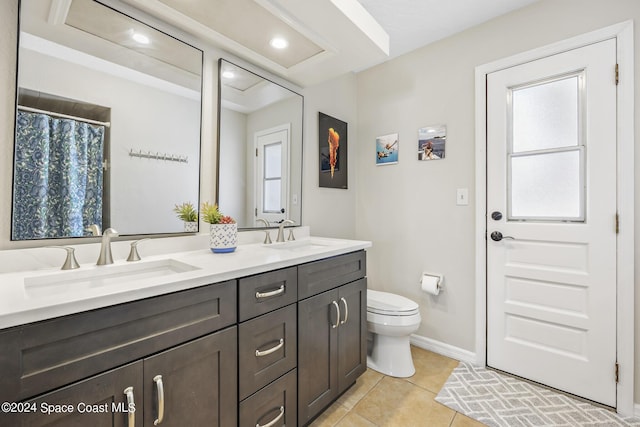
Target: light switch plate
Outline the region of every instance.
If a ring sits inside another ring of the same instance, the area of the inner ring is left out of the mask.
[[[458,189],[457,190],[456,201],[457,205],[465,205],[465,206],[469,204],[468,197],[469,199],[468,189],[466,188],[460,188]]]

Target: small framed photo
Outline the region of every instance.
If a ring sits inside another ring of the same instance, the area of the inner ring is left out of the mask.
[[[376,165],[383,165],[396,164],[398,163],[399,147],[399,138],[397,133],[376,137]]]
[[[433,126],[429,126],[418,129],[418,160],[423,161],[445,159],[446,131],[446,125],[437,125]]]

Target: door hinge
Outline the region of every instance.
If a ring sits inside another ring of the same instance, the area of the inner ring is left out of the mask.
[[[104,171],[108,170],[108,160],[104,160],[102,163],[102,168]]]
[[[259,156],[259,152],[257,147],[255,153],[257,154],[255,154],[257,158]]]
[[[619,234],[620,224],[619,215],[620,214],[616,213],[615,218],[615,230],[616,234]]]
[[[616,361],[615,366],[615,382],[618,383],[619,381],[619,365]]]
[[[619,83],[619,66],[617,63],[615,66],[615,84],[618,85]]]

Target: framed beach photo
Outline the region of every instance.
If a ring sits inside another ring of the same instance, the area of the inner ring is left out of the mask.
[[[396,164],[398,163],[399,147],[399,137],[397,133],[377,137],[375,142],[376,146],[376,165],[385,165]]]
[[[418,129],[418,160],[423,161],[445,159],[446,131],[446,125],[435,125],[433,126],[429,126]]]

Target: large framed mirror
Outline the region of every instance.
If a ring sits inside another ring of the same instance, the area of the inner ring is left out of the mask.
[[[240,228],[264,227],[263,219],[270,226],[276,226],[285,219],[290,219],[297,225],[301,225],[303,120],[303,96],[295,92],[231,62],[221,59],[219,63],[218,179],[217,202],[224,213],[235,218]]]
[[[186,202],[199,205],[201,106],[203,51],[95,0],[21,0],[12,218],[12,240],[46,239],[91,236],[92,223],[102,229],[113,227],[122,235],[170,234],[184,232],[183,222],[175,216],[174,206]]]

